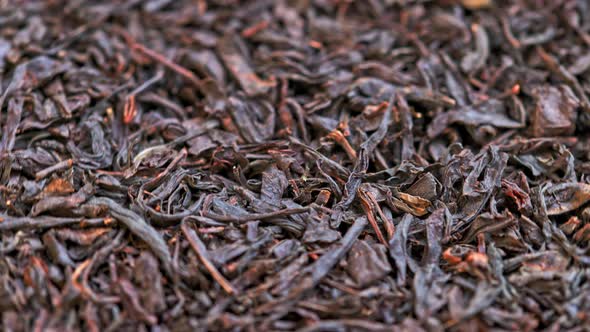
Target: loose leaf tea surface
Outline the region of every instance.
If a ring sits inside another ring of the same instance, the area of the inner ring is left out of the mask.
[[[0,1],[0,328],[7,331],[582,331],[590,323],[590,1],[474,0],[236,0],[24,1]]]

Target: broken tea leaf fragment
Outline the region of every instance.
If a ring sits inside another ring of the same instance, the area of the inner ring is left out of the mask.
[[[412,210],[406,211],[411,213],[417,216],[421,216],[428,213],[427,208],[431,206],[431,202],[428,200],[418,196],[414,196],[409,194],[398,192],[398,198],[407,206]]]
[[[429,137],[434,138],[442,133],[452,124],[460,124],[466,126],[472,126],[477,127],[489,125],[499,128],[514,129],[525,127],[524,119],[516,120],[511,118],[508,114],[506,105],[500,99],[490,99],[476,105],[469,105],[445,112],[440,112],[429,126],[427,132]]]
[[[392,270],[391,266],[387,259],[386,248],[380,244],[370,244],[365,241],[357,241],[350,250],[348,257],[347,271],[359,286],[363,287],[383,278]]]
[[[534,137],[569,135],[574,134],[577,115],[580,102],[568,86],[562,85],[557,87],[548,85],[543,85],[532,88],[531,94],[535,101],[535,108],[531,119]]]
[[[484,27],[475,23],[472,27],[472,30],[474,35],[476,47],[475,51],[469,52],[462,58],[460,65],[462,70],[467,73],[478,70],[484,67],[488,57],[490,53],[490,48],[487,33]]]
[[[493,3],[493,1],[491,0],[460,0],[461,4],[466,8],[473,10],[482,9],[490,7]]]
[[[565,271],[569,263],[570,259],[566,257],[561,253],[552,249],[551,251],[540,252],[540,253],[535,255],[530,258],[523,261],[522,265],[522,269],[529,271],[554,271],[561,272]]]
[[[248,96],[260,95],[268,92],[277,84],[272,80],[265,80],[261,78],[255,73],[246,57],[242,54],[241,54],[239,45],[241,41],[236,35],[229,34],[218,40],[217,50],[226,67],[237,81]]]
[[[558,215],[575,210],[590,201],[590,184],[582,183],[561,183],[563,184],[554,185],[546,189],[543,194],[548,215]]]
[[[319,223],[312,223],[308,224],[302,238],[303,242],[308,244],[313,243],[332,243],[338,241],[341,237],[341,233],[330,228],[327,222],[321,222]]]

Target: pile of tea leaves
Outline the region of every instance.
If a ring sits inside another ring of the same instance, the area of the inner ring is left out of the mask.
[[[586,0],[262,0],[32,1],[0,1],[0,326],[6,331],[528,331],[581,331],[590,324],[590,2]]]

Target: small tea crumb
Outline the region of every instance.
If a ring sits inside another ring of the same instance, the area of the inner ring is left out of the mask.
[[[492,5],[492,0],[461,0],[461,4],[465,7],[469,9],[480,9],[484,8],[489,7]]]

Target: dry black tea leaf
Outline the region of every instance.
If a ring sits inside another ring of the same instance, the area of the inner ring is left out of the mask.
[[[547,187],[543,194],[548,215],[559,215],[577,209],[589,201],[590,201],[590,185],[585,183],[564,183],[560,184],[554,185]]]

